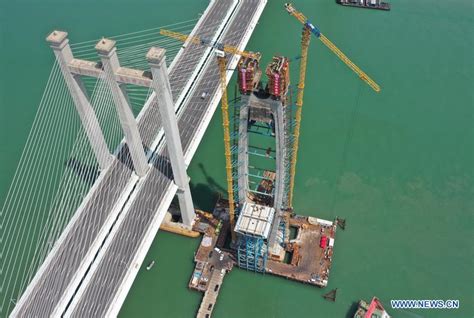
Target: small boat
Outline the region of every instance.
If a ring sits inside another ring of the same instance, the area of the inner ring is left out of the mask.
[[[153,266],[154,266],[155,262],[153,259],[148,265],[146,268],[148,272]]]

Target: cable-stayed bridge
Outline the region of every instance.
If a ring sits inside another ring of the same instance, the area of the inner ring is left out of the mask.
[[[194,215],[186,170],[200,142],[220,99],[219,75],[213,48],[179,43],[159,36],[159,27],[101,40],[70,44],[66,32],[54,31],[47,39],[56,57],[39,109],[13,181],[1,212],[0,316],[31,317],[61,316],[88,317],[116,316],[129,290],[155,235],[174,196],[178,195],[184,225],[190,225]],[[171,29],[232,45],[244,49],[263,10],[267,0],[212,0],[200,19],[165,26]],[[228,80],[238,61],[239,56],[228,56]]]

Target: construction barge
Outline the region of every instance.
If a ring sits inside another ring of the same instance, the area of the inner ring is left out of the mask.
[[[353,7],[364,8],[382,10],[388,11],[392,8],[391,7],[389,3],[383,2],[380,0],[336,0],[336,4],[337,3],[344,6],[349,6]]]
[[[279,234],[282,239],[280,244],[281,248],[278,254],[270,254],[269,259],[264,262],[264,273],[271,274],[292,280],[323,288],[328,284],[329,272],[331,267],[336,228],[337,222],[333,222],[316,218],[297,215],[287,212],[283,215],[287,225],[286,230],[281,226]],[[235,266],[239,266],[238,255],[238,246],[232,246],[228,210],[228,201],[221,198],[216,203],[213,213],[209,213],[198,210],[193,230],[203,235],[201,242],[194,256],[195,267],[188,284],[188,288],[205,293],[197,313],[198,318],[210,318],[225,276]]]

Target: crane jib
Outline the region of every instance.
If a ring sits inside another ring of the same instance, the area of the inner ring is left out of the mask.
[[[308,21],[305,24],[305,26],[309,28],[312,33],[317,37],[319,38],[321,34],[320,30],[318,28]]]

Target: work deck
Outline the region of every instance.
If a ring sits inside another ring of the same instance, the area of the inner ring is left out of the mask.
[[[311,284],[323,287],[327,286],[329,273],[332,261],[333,246],[330,246],[334,241],[336,229],[336,223],[310,217],[305,217],[297,215],[289,218],[289,226],[296,228],[297,233],[296,238],[289,240],[285,249],[290,256],[286,262],[271,260],[267,260],[266,269],[267,273],[283,277],[297,281]],[[332,242],[331,244],[327,243],[325,247],[321,247],[321,241],[322,236],[326,237],[327,242]],[[325,223],[317,222],[319,220]]]
[[[273,259],[268,259],[266,263],[266,273],[324,288],[328,283],[328,279],[332,261],[333,250],[337,225],[337,219],[333,222],[317,218],[295,215],[286,211],[283,216],[287,224],[285,239],[282,246],[287,256]],[[235,250],[225,248],[229,236],[228,209],[228,200],[219,199],[212,214],[207,212],[197,211],[197,220],[193,227],[194,231],[202,233],[203,237],[194,258],[196,265],[188,285],[189,288],[205,293],[198,312],[197,317],[211,317],[224,277],[236,264],[237,255]],[[292,238],[290,228],[296,229]]]
[[[194,258],[196,265],[189,283],[188,287],[195,290],[205,293],[198,311],[197,317],[204,317],[209,318],[211,314],[217,299],[222,282],[226,273],[231,271],[236,261],[230,251],[221,249],[215,246],[220,242],[225,242],[228,231],[228,226],[223,225],[228,223],[222,220],[215,218],[212,214],[198,211],[198,217],[193,229],[204,234],[200,245],[196,253]]]

